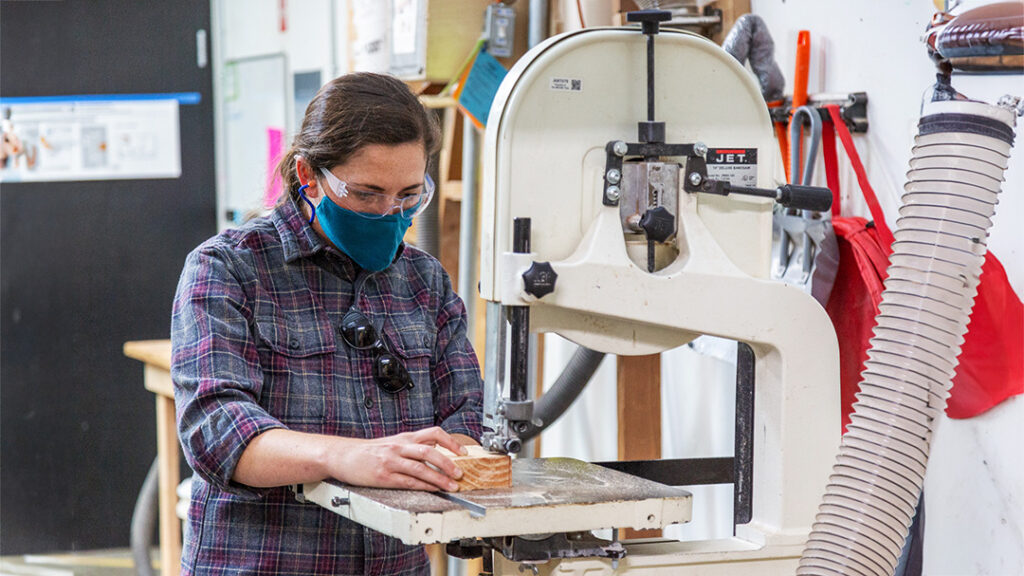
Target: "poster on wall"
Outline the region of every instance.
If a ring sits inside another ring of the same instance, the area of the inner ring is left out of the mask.
[[[391,21],[390,7],[388,2],[362,0],[350,3],[350,35],[351,55],[350,70],[355,71],[364,71],[384,73],[388,72],[390,65],[390,54],[388,40]]]
[[[0,98],[0,113],[2,120],[2,150],[0,154],[0,182],[37,182],[156,178],[177,178],[181,175],[179,103],[198,103],[199,93],[180,94],[105,95]]]

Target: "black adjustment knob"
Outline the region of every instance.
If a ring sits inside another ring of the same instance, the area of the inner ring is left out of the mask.
[[[557,274],[548,262],[533,262],[528,270],[522,274],[525,286],[525,291],[538,299],[554,291],[555,283],[557,279]]]
[[[640,22],[642,27],[642,33],[647,34],[657,34],[659,30],[659,23],[671,20],[672,16],[671,12],[663,10],[641,10],[637,11],[632,11],[627,13],[627,21],[632,22]]]
[[[659,242],[663,242],[669,239],[675,232],[675,217],[664,206],[658,206],[653,209],[646,211],[640,221],[639,226],[644,230],[648,240]]]

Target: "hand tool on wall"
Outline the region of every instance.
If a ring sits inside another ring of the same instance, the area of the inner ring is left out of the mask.
[[[801,30],[798,34],[796,53],[793,90],[791,110],[795,111],[807,103],[807,95],[810,55],[810,30]],[[787,180],[791,182],[800,182],[802,171],[800,166],[801,146],[799,140],[796,144],[796,154],[783,155],[783,160],[786,164],[786,170]],[[790,141],[789,145],[794,147],[794,143]],[[793,116],[789,119],[792,123]],[[794,131],[791,126],[790,132]]]

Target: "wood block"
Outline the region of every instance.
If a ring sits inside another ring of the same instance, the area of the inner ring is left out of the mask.
[[[505,487],[511,486],[511,456],[492,453],[477,445],[466,446],[468,455],[457,455],[442,447],[436,447],[442,454],[452,459],[463,472],[463,476],[455,481],[460,492],[482,489]]]

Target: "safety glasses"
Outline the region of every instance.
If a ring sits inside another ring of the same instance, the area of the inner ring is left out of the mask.
[[[428,174],[424,174],[424,184],[417,189],[402,191],[398,195],[381,192],[359,189],[350,186],[325,168],[320,169],[330,187],[339,198],[343,198],[345,203],[343,207],[372,218],[379,218],[394,214],[398,214],[407,219],[417,216],[428,206],[435,192],[435,184]]]
[[[390,350],[387,344],[370,322],[362,313],[356,310],[351,310],[343,317],[340,330],[341,334],[347,345],[354,349],[372,351],[374,355],[374,376],[376,383],[381,389],[390,394],[396,394],[406,389],[413,388],[413,381],[404,364]]]

